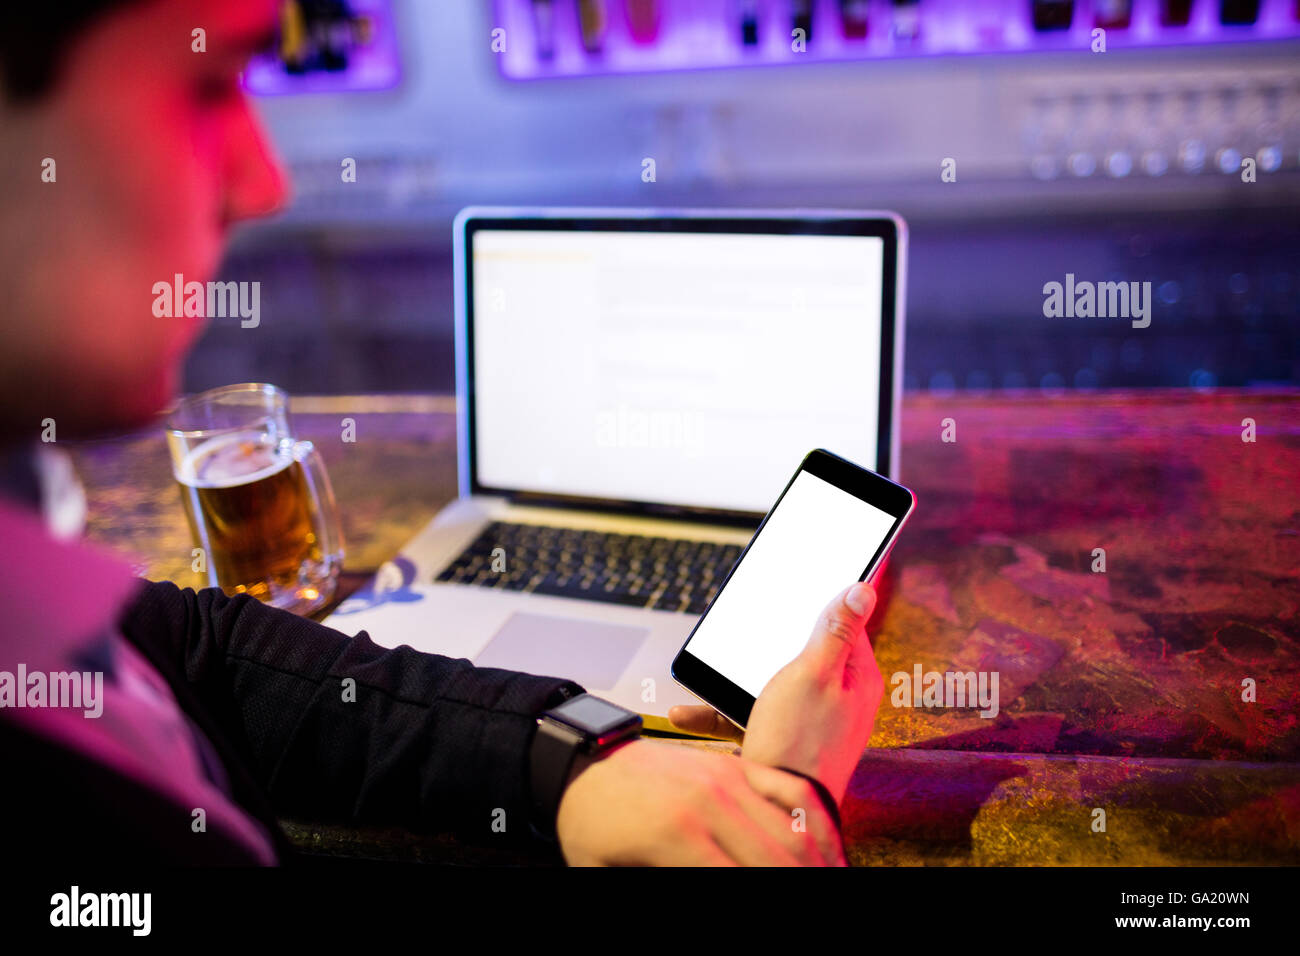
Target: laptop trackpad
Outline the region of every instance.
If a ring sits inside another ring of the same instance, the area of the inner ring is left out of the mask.
[[[521,612],[515,612],[474,659],[475,666],[499,668],[570,679],[589,688],[609,689],[614,686],[649,633],[647,628]]]

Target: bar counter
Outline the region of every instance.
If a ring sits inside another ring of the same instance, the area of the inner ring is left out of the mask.
[[[860,865],[1191,865],[1300,864],[1300,392],[1219,390],[904,396],[901,479],[917,492],[918,511],[900,539],[880,587],[881,602],[871,629],[887,694],[842,810],[851,862]],[[454,396],[370,396],[296,397],[292,407],[297,432],[322,450],[338,498],[348,547],[343,595],[356,588],[456,494]],[[160,427],[112,440],[69,443],[89,498],[88,538],[129,554],[140,574],[198,588],[205,583],[190,569],[192,544]],[[448,837],[287,819],[283,828],[304,852],[337,858],[468,863],[533,863],[510,852],[461,844]],[[1001,712],[988,719],[974,711],[893,706],[891,677],[922,671],[998,671]],[[355,420],[355,442],[342,441],[345,417]],[[710,741],[679,741],[681,746],[733,749]],[[1254,681],[1255,701],[1243,701],[1243,681]]]

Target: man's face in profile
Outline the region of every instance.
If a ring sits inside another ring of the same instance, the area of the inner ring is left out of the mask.
[[[145,423],[168,402],[177,388],[182,358],[201,330],[202,318],[154,317],[152,285],[181,274],[185,281],[206,282],[218,266],[228,226],[282,205],[286,184],[238,80],[248,56],[274,38],[277,0],[138,0],[117,4],[78,33],[60,56],[52,88],[31,101],[0,100],[0,301],[6,311],[0,333],[0,438],[36,437],[43,419],[54,418],[60,435]],[[195,29],[205,30],[205,53],[193,50]],[[54,182],[42,181],[42,170],[53,168]]]

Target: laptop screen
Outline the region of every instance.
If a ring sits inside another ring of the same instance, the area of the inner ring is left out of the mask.
[[[473,457],[478,488],[672,506],[688,511],[765,513],[801,459],[814,447],[823,447],[872,469],[880,469],[882,401],[888,406],[893,323],[892,235],[780,233],[746,222],[743,231],[706,231],[710,224],[676,221],[680,229],[611,222],[588,228],[472,221],[466,238]]]

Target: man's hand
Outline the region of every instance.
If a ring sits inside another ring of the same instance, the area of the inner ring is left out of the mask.
[[[782,766],[811,775],[822,782],[839,803],[872,731],[876,712],[883,694],[883,683],[865,627],[877,600],[873,586],[860,582],[840,594],[824,610],[805,649],[771,679],[755,702],[743,741],[743,758],[773,767]],[[669,711],[669,719],[682,730],[741,741],[741,731],[708,706],[676,706]]]
[[[838,834],[813,787],[803,779],[741,757],[699,750],[677,744],[640,739],[623,744],[577,774],[570,782],[558,807],[557,832],[563,854],[569,865],[845,865]]]

